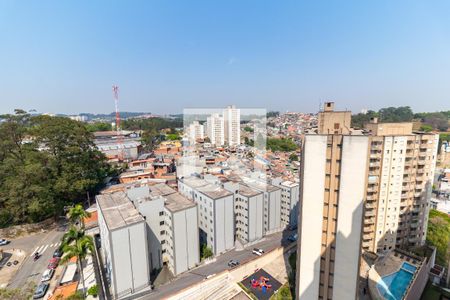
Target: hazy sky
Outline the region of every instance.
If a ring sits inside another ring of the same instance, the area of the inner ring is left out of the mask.
[[[357,112],[363,108],[376,109],[387,106],[409,105],[416,111],[450,110],[450,1],[307,1],[210,1],[168,1],[15,1],[1,0],[0,5],[0,112],[11,112],[14,108],[35,109],[40,112],[78,113],[83,112],[110,112],[114,110],[111,85],[120,85],[120,110],[125,111],[148,111],[158,113],[179,113],[186,107],[210,107],[234,104],[243,107],[257,107],[283,111],[317,111],[320,101],[335,100],[339,108],[347,108]]]

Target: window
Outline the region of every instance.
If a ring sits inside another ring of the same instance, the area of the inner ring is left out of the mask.
[[[162,212],[161,210],[159,213],[159,216],[163,216],[164,214],[163,210]]]
[[[160,226],[164,225],[164,221],[160,221]]]

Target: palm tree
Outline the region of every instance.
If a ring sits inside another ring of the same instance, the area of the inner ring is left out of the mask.
[[[84,230],[79,230],[74,226],[72,225],[68,231],[66,232],[62,238],[62,248],[67,245],[69,245],[73,242],[75,241],[75,242],[82,238],[85,235]]]
[[[76,240],[74,240],[74,243],[66,244],[63,247],[64,255],[61,260],[62,263],[66,263],[73,257],[77,257],[77,264],[79,271],[81,275],[81,279],[83,288],[83,292],[82,293],[84,298],[86,289],[85,286],[83,269],[82,264],[88,254],[92,254],[94,251],[94,244],[93,240],[91,236],[87,236],[83,234],[83,235]]]
[[[82,228],[84,229],[84,218],[89,217],[90,217],[90,213],[84,210],[83,206],[80,204],[76,204],[76,205],[70,208],[68,214],[69,221],[73,224],[75,224],[78,222],[80,222]]]

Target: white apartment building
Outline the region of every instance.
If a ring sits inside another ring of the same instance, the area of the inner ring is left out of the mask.
[[[223,146],[225,143],[225,135],[224,130],[225,132],[224,123],[224,118],[218,114],[216,113],[215,113],[208,117],[207,118],[207,135],[209,138],[212,145],[217,146]]]
[[[258,240],[262,238],[264,234],[264,193],[241,183],[226,182],[223,187],[235,195],[234,204],[235,212],[236,238],[243,242],[244,244]]]
[[[234,234],[235,230],[234,217],[234,196],[233,194],[217,185],[211,184],[204,180],[196,177],[179,178],[178,185],[178,189],[181,194],[197,203],[198,213],[198,224],[200,231],[200,242],[205,243],[210,247],[215,255],[222,253],[234,247]]]
[[[248,178],[244,178],[244,183],[253,189],[264,193],[264,235],[268,234],[282,230],[285,226],[281,221],[281,189],[273,185],[260,180],[257,180]]]
[[[344,300],[355,299],[358,291],[359,267],[363,211],[367,173],[367,155],[369,147],[369,137],[361,135],[322,134],[318,135],[306,135],[304,139],[300,180],[301,187],[300,191],[297,262],[297,293],[299,299],[323,299]]]
[[[228,107],[223,111],[224,127],[224,134],[227,145],[232,146],[236,146],[240,144],[240,109],[237,109],[234,105]]]
[[[163,264],[167,264],[168,267],[174,275],[184,272],[195,266],[199,263],[198,228],[196,223],[191,220],[197,220],[197,209],[195,203],[187,199],[165,184],[160,183],[155,185],[137,187],[133,187],[127,190],[128,195],[139,211],[144,217],[148,226],[149,256],[150,266],[151,270],[161,268]]]
[[[198,217],[197,205],[193,202],[187,199],[177,192],[164,197],[165,199],[165,217],[164,225],[165,227],[161,242],[163,258],[163,262],[167,262],[169,268],[175,276],[190,269],[198,265],[200,261],[199,236],[199,231],[197,223]]]
[[[196,144],[198,140],[203,140],[205,136],[204,127],[205,126],[201,124],[197,121],[192,121],[194,122],[190,124],[188,128],[188,134],[190,146]]]
[[[282,181],[281,178],[275,178],[271,181],[273,185],[281,188],[281,221],[284,225],[288,226],[292,226],[297,225],[298,219],[298,206],[299,194],[300,190],[299,187],[299,183],[294,182],[290,181]]]
[[[131,296],[137,293],[150,288],[150,272],[148,256],[147,231],[147,227],[143,217],[129,200],[124,191],[111,194],[103,194],[96,197],[98,212],[98,221],[102,247],[101,252],[105,266],[107,281],[109,284],[111,296],[115,299],[119,299]]]

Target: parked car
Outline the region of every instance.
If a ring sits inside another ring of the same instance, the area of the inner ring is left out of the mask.
[[[62,258],[60,257],[64,254],[63,253],[62,249],[56,249],[53,254],[53,255],[54,258],[58,257],[56,258]]]
[[[53,277],[55,270],[53,269],[48,269],[46,270],[45,270],[42,276],[41,281],[41,282],[45,282],[51,280],[52,276]]]
[[[50,260],[48,265],[48,269],[56,269],[60,260],[60,258],[55,257],[51,259]]]
[[[44,297],[49,287],[49,284],[47,283],[40,283],[36,289],[34,295],[33,294],[33,299],[39,299]]]
[[[228,262],[228,266],[231,268],[239,265],[240,264],[239,261],[235,260],[231,260]]]
[[[254,248],[252,252],[252,253],[256,255],[261,256],[264,252],[262,249]]]
[[[5,239],[0,239],[0,246],[6,245],[10,243],[11,242]]]
[[[288,238],[289,241],[293,242],[297,241],[298,235],[296,232],[295,234],[291,234]]]

